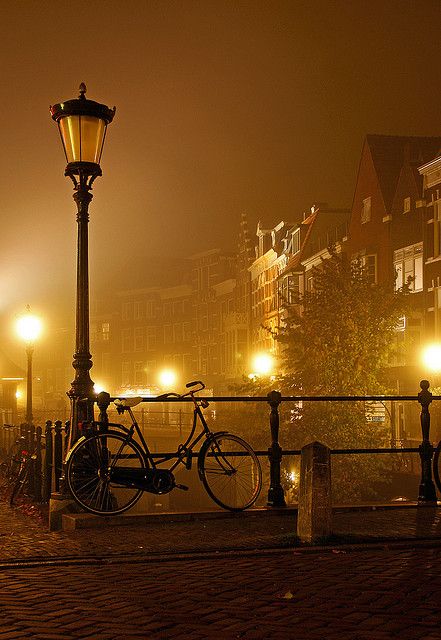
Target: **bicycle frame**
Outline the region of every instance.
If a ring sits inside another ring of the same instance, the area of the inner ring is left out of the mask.
[[[130,417],[132,423],[130,429],[118,423],[107,423],[105,427],[116,427],[127,435],[128,439],[132,438],[135,432],[141,445],[141,449],[147,468],[155,469],[169,460],[175,459],[174,463],[166,469],[172,473],[181,463],[189,470],[191,465],[192,452],[198,443],[205,438],[209,438],[212,433],[208,426],[200,406],[199,401],[194,395],[194,391],[187,394],[191,397],[194,404],[193,415],[193,423],[189,434],[185,442],[179,445],[176,452],[159,459],[155,461],[149,448],[147,442],[140,429],[131,407],[124,407],[122,411],[127,411]],[[194,438],[198,420],[200,420],[202,428],[199,434]],[[101,422],[93,422],[94,425],[102,426]],[[183,461],[187,458],[186,462]]]

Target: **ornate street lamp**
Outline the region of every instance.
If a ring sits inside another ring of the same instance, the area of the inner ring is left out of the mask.
[[[26,408],[26,422],[29,426],[33,424],[32,401],[32,364],[35,340],[38,338],[41,332],[41,322],[39,318],[31,314],[29,304],[26,308],[26,313],[19,318],[16,325],[17,332],[21,339],[26,343],[27,365],[27,385]]]
[[[77,206],[78,239],[77,244],[77,281],[76,304],[76,346],[73,363],[75,377],[68,394],[72,401],[71,442],[77,439],[79,422],[90,420],[93,415],[93,401],[77,402],[85,398],[91,399],[94,393],[89,371],[92,365],[89,343],[89,287],[88,264],[88,223],[89,219],[88,208],[93,196],[90,192],[95,179],[102,174],[100,163],[108,124],[113,120],[115,109],[85,98],[86,88],[85,84],[81,83],[79,97],[50,107],[52,118],[57,122],[67,162],[65,174],[72,179],[74,186],[73,197]]]

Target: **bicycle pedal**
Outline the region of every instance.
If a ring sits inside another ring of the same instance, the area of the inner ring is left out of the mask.
[[[175,488],[180,489],[184,491],[188,491],[189,489],[189,487],[185,485],[180,484],[176,484],[175,487]]]

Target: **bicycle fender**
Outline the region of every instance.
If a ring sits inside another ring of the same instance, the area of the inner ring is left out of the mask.
[[[198,455],[198,473],[201,480],[202,480],[202,461],[206,451],[209,447],[212,441],[215,437],[225,435],[229,433],[228,431],[221,431],[212,433],[210,437],[206,439],[201,448]]]
[[[78,445],[86,440],[86,438],[87,437],[83,436],[77,440],[71,449],[67,452],[65,460],[65,464],[66,463],[68,462],[70,458],[72,453],[77,446]]]
[[[65,460],[66,465],[67,464],[71,456],[73,451],[82,443],[90,437],[88,436],[81,436],[74,444],[71,449],[67,452]],[[114,434],[121,435],[120,431],[110,430],[106,434],[110,435]]]

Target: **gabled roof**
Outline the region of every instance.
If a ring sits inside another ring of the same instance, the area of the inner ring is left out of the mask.
[[[388,135],[368,134],[365,139],[370,150],[386,210],[390,211],[401,169],[407,155],[408,162],[423,164],[436,156],[441,144],[441,137],[392,136]]]

